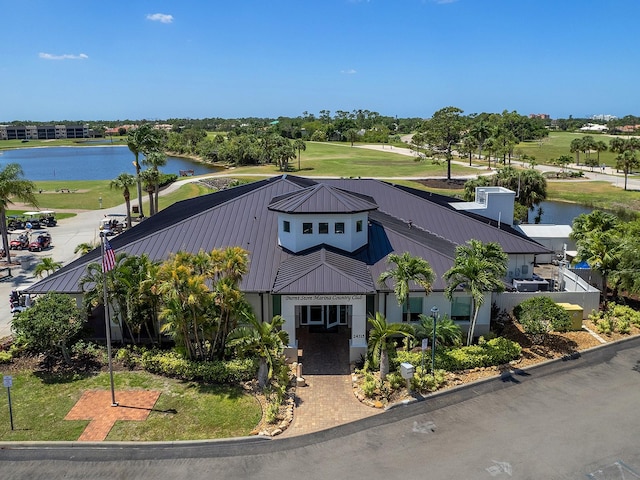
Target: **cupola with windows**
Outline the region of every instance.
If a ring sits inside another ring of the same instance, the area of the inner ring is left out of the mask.
[[[348,252],[353,252],[368,243],[368,212],[379,208],[370,196],[358,194],[324,184],[319,183],[298,191],[276,197],[269,204],[268,209],[278,213],[278,237],[279,245],[295,253],[323,244],[332,246]]]

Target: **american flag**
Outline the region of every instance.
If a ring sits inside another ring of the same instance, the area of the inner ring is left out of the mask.
[[[105,237],[105,246],[104,255],[102,261],[103,272],[107,272],[112,270],[115,266],[116,261],[114,252],[108,240]]]

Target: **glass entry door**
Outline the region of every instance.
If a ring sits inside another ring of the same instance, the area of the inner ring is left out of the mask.
[[[347,325],[351,315],[352,309],[352,305],[295,305],[295,311],[296,319],[300,325],[324,325],[328,328],[332,328],[339,325]]]

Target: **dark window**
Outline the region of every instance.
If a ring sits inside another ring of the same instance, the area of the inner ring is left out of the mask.
[[[319,223],[319,234],[328,234],[329,232],[329,228],[328,223]]]
[[[303,222],[303,234],[312,234],[313,232],[313,225],[314,224],[305,222],[304,224]]]
[[[410,321],[414,322],[420,320],[419,315],[422,314],[423,302],[423,297],[409,297],[409,305],[405,302],[403,305],[403,316],[402,320],[406,322],[406,315],[408,311],[407,307],[409,307],[410,315]]]
[[[363,222],[362,220],[358,220],[356,223],[356,232],[361,232],[363,229]]]
[[[283,221],[283,231],[286,232],[290,232],[290,222],[288,221]]]
[[[335,234],[344,234],[344,222],[336,222],[335,225],[334,230]]]

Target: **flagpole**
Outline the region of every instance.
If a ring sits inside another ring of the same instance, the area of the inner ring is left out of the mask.
[[[103,297],[105,321],[105,331],[107,347],[108,363],[109,370],[112,402],[110,406],[118,406],[115,397],[114,381],[112,360],[111,337],[111,332],[107,286],[107,274],[104,267],[105,249],[105,232],[101,230],[100,233],[102,250],[103,268],[102,267],[103,275]]]

